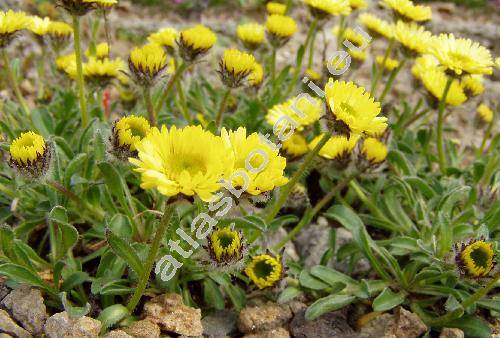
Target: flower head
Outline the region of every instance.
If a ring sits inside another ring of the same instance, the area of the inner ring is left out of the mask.
[[[234,155],[234,162],[233,173],[242,172],[246,174],[247,180],[243,179],[242,175],[234,175],[232,185],[234,187],[246,187],[245,191],[251,195],[255,196],[270,191],[287,183],[288,179],[284,176],[284,172],[286,165],[286,159],[279,155],[279,151],[263,141],[257,133],[247,135],[245,127],[241,127],[234,131],[222,130],[221,135],[226,144],[230,145]]]
[[[167,62],[167,56],[164,50],[159,45],[153,44],[148,44],[142,47],[137,47],[132,50],[129,57],[129,68],[133,78],[140,85],[145,86],[149,86],[153,85],[168,65]]]
[[[264,77],[263,68],[261,64],[256,62],[254,68],[247,78],[248,82],[251,86],[255,88],[259,88],[263,81]]]
[[[468,74],[492,74],[493,60],[490,51],[480,44],[469,39],[461,38],[457,38],[452,34],[440,34],[439,36],[432,39],[429,48],[429,52],[437,58],[439,62],[451,72],[453,72],[457,75]]]
[[[379,66],[380,65],[384,64],[384,68],[390,71],[391,71],[399,67],[399,61],[395,59],[393,59],[389,57],[384,61],[384,56],[379,55],[379,56],[376,57],[376,62]]]
[[[414,5],[411,0],[382,0],[383,3],[404,19],[412,21],[426,21],[432,19],[432,12],[430,6]]]
[[[15,12],[11,10],[6,11],[8,12],[0,11],[0,48],[4,48],[11,42],[17,32],[30,28],[32,24],[32,21],[28,15],[24,12]]]
[[[351,6],[352,10],[363,9],[368,7],[368,4],[366,0],[349,0],[349,5]]]
[[[294,19],[290,17],[282,15],[273,14],[268,17],[266,23],[266,27],[269,39],[271,44],[277,47],[283,46],[298,30],[297,25]]]
[[[88,62],[83,65],[83,75],[90,80],[94,84],[103,88],[107,86],[113,78],[119,79],[122,73],[125,69],[125,63],[122,59],[118,58],[113,60],[105,58],[106,59],[99,59],[91,57]]]
[[[395,37],[398,42],[405,48],[413,52],[422,54],[427,52],[430,44],[432,34],[428,31],[426,31],[424,27],[412,22],[413,23],[406,23],[402,21],[398,21],[395,27]]]
[[[365,38],[363,35],[348,27],[343,30],[341,39],[349,41],[354,45],[357,47],[360,47],[364,45],[366,41],[365,42]],[[335,26],[332,30],[332,33],[336,36],[338,36],[339,30],[339,26]]]
[[[207,245],[205,248],[209,256],[209,261],[213,267],[227,271],[242,270],[244,259],[247,253],[247,247],[246,242],[241,231],[235,230],[231,227],[227,227],[225,228],[215,228],[210,234],[207,239]]]
[[[445,68],[440,65],[439,66],[439,61],[433,56],[429,54],[425,54],[421,56],[420,56],[415,59],[415,62],[411,70],[412,74],[415,78],[420,79],[422,78],[422,74],[428,69],[437,69],[444,72]]]
[[[348,52],[352,59],[359,62],[360,63],[364,62],[366,60],[367,54],[365,50],[361,50],[349,49]]]
[[[71,14],[71,15],[82,16],[93,10],[97,8],[100,1],[106,2],[106,0],[57,0],[57,4],[64,8],[67,12]]]
[[[388,152],[387,146],[375,138],[369,137],[364,140],[361,152],[365,159],[371,164],[378,164],[382,162],[386,159]]]
[[[332,136],[327,142],[320,150],[318,154],[322,157],[329,160],[346,160],[349,156],[359,140],[361,136],[353,134],[349,136]],[[320,134],[309,143],[309,147],[311,150],[315,148],[320,141],[324,135]]]
[[[10,158],[9,165],[23,175],[31,179],[34,179],[42,177],[47,173],[51,162],[51,152],[43,137],[35,132],[30,131],[23,133],[10,144]]]
[[[53,47],[56,50],[61,50],[68,42],[70,38],[73,33],[73,28],[69,25],[63,22],[57,22],[51,21],[49,25],[47,30],[47,34],[49,37]]]
[[[321,80],[322,76],[321,74],[313,69],[309,68],[307,68],[304,73],[304,76],[313,81],[316,82]]]
[[[164,28],[150,35],[147,38],[150,43],[153,43],[163,47],[169,52],[173,52],[176,46],[176,42],[179,36],[179,32],[173,28]]]
[[[495,261],[495,255],[492,243],[484,240],[471,240],[469,241],[455,244],[454,248],[455,256],[455,261],[461,274],[469,277],[476,278],[487,277],[494,267]]]
[[[51,22],[51,21],[48,17],[42,18],[41,18],[37,16],[32,16],[30,17],[32,22],[29,28],[30,31],[39,36],[42,36],[48,33]]]
[[[220,62],[219,67],[219,73],[224,84],[230,88],[235,88],[241,86],[243,82],[254,70],[256,65],[256,61],[253,55],[234,49],[226,49]]]
[[[126,161],[131,157],[137,157],[137,145],[148,135],[151,130],[151,126],[146,118],[140,116],[130,115],[131,116],[122,117],[114,123],[110,140],[112,146],[111,153],[121,160]]]
[[[308,152],[309,148],[308,147],[307,140],[298,132],[294,132],[290,137],[284,141],[283,142],[283,148],[286,153],[292,157],[298,157]]]
[[[275,128],[281,128],[288,125],[296,129],[301,130],[306,126],[310,125],[319,120],[319,119],[323,113],[323,103],[320,99],[314,98],[309,98],[297,96],[286,101],[286,102],[273,106],[268,112],[266,116],[266,121]]]
[[[346,135],[350,133],[359,134],[365,133],[369,135],[377,135],[383,133],[387,127],[387,118],[378,116],[381,111],[380,103],[375,101],[363,87],[359,87],[352,82],[336,81],[330,80],[325,88],[327,105],[333,118],[333,130],[342,133]]]
[[[284,266],[281,260],[280,256],[275,256],[270,253],[253,256],[245,268],[245,272],[255,285],[260,289],[268,288],[278,286],[279,282],[283,279],[285,271]]]
[[[138,168],[134,169],[141,174],[141,188],[146,189],[156,188],[162,194],[168,196],[174,196],[181,194],[188,196],[198,195],[203,201],[210,201],[214,193],[221,188],[221,179],[229,175],[234,163],[234,156],[229,145],[220,137],[214,135],[208,131],[203,130],[201,126],[190,126],[179,129],[175,126],[168,128],[163,126],[161,131],[154,127],[151,131],[140,143],[136,144],[139,159],[128,159],[131,163]]]
[[[308,7],[310,11],[313,16],[319,19],[324,19],[331,15],[337,16],[341,15],[345,16],[349,15],[351,11],[351,7],[348,0],[302,0]]]
[[[433,95],[436,100],[441,100],[448,80],[449,76],[445,74],[442,70],[435,68],[427,68],[421,75],[420,73],[421,80],[425,88]],[[467,98],[458,80],[454,79],[452,83],[446,98],[446,103],[453,106],[458,106],[465,102]]]
[[[94,50],[88,49],[84,54],[88,57],[93,57],[99,59],[104,59],[108,57],[109,55],[109,51],[110,51],[108,43],[104,42],[103,42],[96,45]]]
[[[276,2],[271,2],[267,3],[266,7],[268,14],[272,15],[274,14],[281,15],[285,15],[287,8],[288,7],[284,4]]]
[[[493,118],[493,112],[486,104],[482,103],[482,105],[481,103],[477,109],[477,112],[480,118],[484,123],[488,124],[492,122]]]
[[[485,90],[485,88],[483,84],[483,76],[481,75],[465,75],[467,76],[464,76],[460,79],[460,83],[466,95],[471,96],[476,96],[482,94]]]
[[[178,43],[180,50],[180,54],[183,59],[188,62],[192,62],[206,54],[213,46],[217,42],[217,37],[213,31],[206,27],[202,25],[197,25],[193,27],[182,31],[181,31],[179,36]]]
[[[237,35],[238,39],[242,42],[245,47],[251,50],[253,50],[260,46],[263,42],[265,38],[265,27],[257,23],[249,23],[245,24],[237,26]]]
[[[371,14],[367,13],[362,13],[359,17],[359,22],[367,28],[372,34],[382,36],[389,39],[394,36],[394,25]]]

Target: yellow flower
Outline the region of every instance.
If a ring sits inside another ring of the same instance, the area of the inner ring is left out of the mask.
[[[92,54],[90,49],[88,49],[85,53],[86,56],[89,57],[94,57],[98,59],[103,59],[108,57],[109,55],[109,46],[106,42],[102,42],[95,46],[95,55]]]
[[[390,71],[391,71],[399,67],[399,61],[388,57],[385,61],[384,68]],[[376,59],[376,63],[380,65],[384,62],[384,56],[377,56]]]
[[[358,47],[362,46],[365,42],[365,38],[363,36],[352,29],[348,27],[342,32],[342,39],[350,41],[352,44]],[[335,26],[332,30],[332,33],[336,36],[338,35],[339,31],[339,26]]]
[[[382,2],[398,14],[403,17],[410,20],[415,21],[426,21],[432,19],[432,12],[430,6],[414,5],[412,1],[408,0],[382,0]]]
[[[151,130],[151,127],[148,121],[143,117],[132,115],[123,117],[114,123],[112,130],[111,145],[112,145],[111,152],[118,158],[124,161],[128,161],[128,158],[137,156],[137,145],[148,135]]]
[[[294,19],[290,17],[286,16],[273,14],[268,17],[266,23],[266,28],[272,44],[276,46],[281,46],[287,42],[298,30],[297,25]]]
[[[493,118],[493,112],[486,104],[482,103],[477,109],[477,112],[480,117],[482,121],[488,124],[492,122]]]
[[[439,66],[439,61],[433,56],[429,54],[425,54],[421,56],[420,56],[415,59],[415,62],[411,70],[412,73],[415,78],[420,79],[422,78],[422,74],[428,69],[436,69],[440,70],[444,72],[445,68],[440,65]]]
[[[26,165],[35,162],[39,157],[43,155],[46,149],[45,141],[42,136],[31,131],[20,134],[22,135],[13,141],[10,146],[10,155],[12,159],[20,164]]]
[[[321,74],[315,71],[314,69],[309,68],[305,70],[304,75],[310,79],[314,81],[320,81],[321,79]]]
[[[353,10],[359,9],[363,9],[368,7],[368,4],[366,0],[349,0],[349,4]]]
[[[262,65],[256,62],[253,70],[248,77],[248,81],[250,85],[254,87],[258,87],[262,84],[264,76],[263,69]]]
[[[48,33],[51,22],[51,20],[47,17],[43,18],[43,19],[37,16],[32,16],[30,17],[32,21],[32,22],[29,28],[29,30],[35,34],[40,36],[44,35]]]
[[[227,227],[225,228],[215,228],[208,237],[206,249],[208,251],[209,261],[213,267],[225,270],[242,270],[244,259],[247,252],[246,242],[241,231],[235,230],[232,228]]]
[[[445,87],[449,77],[442,71],[436,68],[429,68],[421,74],[421,80],[424,86],[437,100],[441,100],[444,92]],[[453,106],[457,106],[465,102],[467,98],[461,86],[459,81],[454,79],[448,93],[446,100],[446,103]]]
[[[308,152],[309,148],[308,147],[307,141],[300,133],[296,132],[294,132],[291,137],[284,141],[283,142],[283,148],[287,154],[292,155],[290,156],[296,157],[300,156]]]
[[[224,129],[220,133],[226,144],[230,144],[234,154],[234,163],[233,172],[243,172],[247,174],[249,181],[245,182],[243,178],[239,175],[234,178],[233,187],[244,187],[244,183],[249,183],[246,187],[246,192],[253,196],[270,191],[287,183],[288,179],[284,176],[284,172],[286,165],[286,159],[279,155],[279,151],[273,148],[259,137],[257,132],[247,136],[246,130],[243,126],[234,131],[228,131]]]
[[[383,133],[387,127],[387,118],[378,116],[381,111],[380,103],[375,101],[363,87],[356,86],[353,82],[335,81],[331,78],[325,88],[327,105],[333,115],[334,121],[334,130],[339,131],[344,134],[350,133],[358,134],[365,133],[369,135],[377,135]]]
[[[150,43],[154,43],[161,46],[171,50],[175,49],[176,45],[176,41],[179,36],[179,32],[173,28],[164,28],[152,34],[147,38]]]
[[[93,57],[91,57],[88,62],[83,65],[83,72],[84,76],[90,79],[102,87],[105,87],[108,83],[108,82],[114,78],[120,78],[120,75],[125,68],[125,62],[119,58],[112,60],[106,58],[101,60]]]
[[[482,94],[485,90],[485,88],[483,84],[483,79],[482,75],[465,75],[467,76],[463,76],[460,80],[461,85],[465,93],[470,96],[476,96]]]
[[[362,13],[359,17],[359,22],[363,25],[374,34],[379,35],[389,39],[394,35],[394,25],[371,14],[367,13]]]
[[[429,48],[430,43],[432,34],[428,31],[426,31],[424,27],[412,22],[413,23],[406,23],[402,21],[398,21],[395,28],[395,36],[396,40],[409,50],[422,54],[427,52]]]
[[[31,28],[32,21],[28,15],[24,12],[15,12],[11,10],[6,11],[8,12],[0,11],[0,48],[4,48],[10,43],[13,38],[15,33],[22,30]]]
[[[180,32],[179,39],[179,44],[181,57],[186,61],[191,62],[202,56],[208,52],[213,46],[217,40],[217,36],[208,28],[202,25],[197,25],[193,27]]]
[[[308,7],[312,15],[320,19],[323,19],[329,15],[333,15],[337,16],[341,15],[346,16],[350,14],[351,8],[348,0],[302,0]]]
[[[276,2],[269,2],[266,6],[266,7],[268,14],[272,15],[275,14],[279,15],[283,15],[286,13],[287,7],[285,4],[283,4]]]
[[[220,62],[220,68],[219,73],[221,76],[223,83],[227,86],[231,88],[235,88],[241,86],[244,80],[254,71],[256,63],[254,56],[248,53],[243,52],[236,49],[226,49]]]
[[[284,269],[283,265],[280,260],[280,256],[274,256],[270,254],[263,254],[261,255],[253,256],[248,264],[245,269],[245,272],[255,285],[260,289],[277,286],[277,285],[283,277],[284,273]]]
[[[319,120],[319,119],[323,113],[323,104],[322,100],[315,98],[296,97],[290,99],[283,103],[273,106],[268,112],[266,116],[266,121],[275,128],[281,128],[287,125],[295,125],[296,129],[301,130],[306,126],[310,125]]]
[[[118,0],[83,0],[83,2],[88,3],[93,3],[103,7],[110,7],[118,3]]]
[[[128,159],[131,163],[138,167],[134,170],[141,173],[141,188],[146,189],[156,188],[162,194],[168,196],[174,196],[181,194],[188,196],[198,195],[203,201],[208,202],[213,198],[213,194],[221,188],[220,180],[229,175],[234,163],[233,153],[230,148],[221,137],[216,136],[208,131],[203,130],[201,126],[190,126],[180,129],[174,126],[169,129],[164,125],[160,131],[155,126],[148,135],[137,145],[138,159]]]
[[[463,243],[460,245],[455,245],[456,259],[460,269],[464,274],[475,278],[486,277],[493,270],[494,264],[494,256],[495,256],[492,243],[487,242],[483,240],[478,240],[467,243]]]
[[[358,50],[353,49],[349,49],[348,52],[351,57],[356,60],[362,62],[366,60],[367,55],[365,50],[358,51]]]
[[[429,51],[437,58],[439,62],[449,70],[454,72],[458,75],[462,75],[462,73],[475,74],[492,74],[493,60],[490,51],[480,44],[469,39],[461,38],[457,38],[452,34],[441,34],[437,37],[434,37],[431,41]]]
[[[149,44],[139,48],[137,47],[132,50],[129,57],[129,68],[135,80],[139,85],[148,86],[152,85],[167,66],[167,56],[163,48],[155,44]]]
[[[373,164],[377,164],[382,162],[386,159],[388,152],[387,146],[375,138],[369,137],[364,140],[362,148],[362,153],[369,162]]]
[[[49,25],[47,33],[52,36],[57,37],[68,37],[73,34],[73,28],[69,25],[63,22],[56,22],[52,21]]]
[[[265,36],[265,27],[257,23],[248,23],[246,24],[242,24],[237,27],[237,37],[247,48],[254,49],[261,45],[264,40]]]
[[[75,67],[75,74],[76,72],[76,57],[74,53],[72,53],[67,55],[58,57],[56,60],[56,64],[57,68],[63,71],[66,71],[66,69]]]
[[[344,158],[351,153],[361,136],[352,133],[349,137],[343,136],[332,136],[319,152],[319,155],[324,158],[331,160]],[[309,144],[309,149],[314,149],[323,137],[323,133],[312,140]]]

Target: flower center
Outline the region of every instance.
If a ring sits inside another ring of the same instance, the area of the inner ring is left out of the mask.
[[[462,53],[456,52],[450,52],[450,57],[455,63],[459,63],[463,64],[472,62],[473,61],[470,56],[466,55]]]
[[[207,169],[205,164],[202,158],[196,157],[182,157],[179,159],[172,162],[173,167],[173,171],[179,174],[186,170],[191,176],[193,176],[199,173],[206,173]]]
[[[228,248],[232,245],[235,239],[235,238],[234,234],[226,233],[222,234],[220,234],[218,238],[220,245],[223,249],[227,249]]]
[[[255,264],[253,271],[256,277],[266,279],[271,275],[274,270],[274,265],[271,264],[266,261],[260,261]]]
[[[471,252],[470,255],[471,259],[474,261],[475,265],[480,267],[487,268],[488,268],[489,257],[489,253],[485,250],[483,248],[479,247]]]

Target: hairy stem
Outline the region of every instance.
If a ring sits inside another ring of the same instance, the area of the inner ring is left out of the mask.
[[[17,78],[14,72],[14,68],[11,64],[11,62],[6,50],[5,47],[2,51],[2,55],[4,63],[4,67],[6,68],[8,79],[8,81],[13,90],[19,104],[20,104],[21,108],[26,116],[30,116],[31,112],[22,94],[18,83]]]
[[[446,170],[446,166],[445,149],[443,134],[444,122],[444,112],[446,105],[446,100],[453,81],[453,77],[449,77],[445,86],[442,97],[439,103],[438,112],[437,135],[437,142],[439,161],[439,165],[441,173],[445,174]]]
[[[405,57],[400,63],[398,67],[391,71],[391,73],[387,82],[384,88],[383,92],[378,101],[382,104],[386,96],[392,88],[395,80],[403,67],[405,66],[407,60]]]
[[[145,105],[147,109],[150,123],[153,126],[155,126],[157,121],[157,115],[152,102],[151,93],[151,87],[147,86],[143,88],[143,96]]]
[[[83,127],[87,126],[88,120],[87,104],[85,94],[85,84],[83,74],[82,57],[81,42],[80,21],[80,17],[76,15],[73,15],[74,44],[74,49],[76,58],[77,82],[79,94],[79,98],[81,117],[81,122]]]
[[[378,68],[375,75],[374,79],[373,79],[370,91],[370,92],[373,98],[374,97],[379,82],[383,74],[385,66],[385,64],[390,55],[392,51],[392,49],[395,43],[395,40],[393,36],[389,41],[389,44],[384,55],[384,57],[382,63]]]
[[[226,108],[227,102],[231,92],[231,89],[228,88],[224,94],[224,95],[220,103],[220,104],[216,117],[216,124],[218,130],[221,127],[223,119],[224,112]]]

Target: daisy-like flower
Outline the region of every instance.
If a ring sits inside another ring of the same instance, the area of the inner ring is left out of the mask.
[[[442,34],[432,39],[429,48],[429,52],[437,58],[439,62],[451,72],[457,75],[468,74],[492,74],[493,60],[490,51],[480,44],[469,39],[461,38],[457,38],[452,34]]]
[[[331,78],[325,88],[327,105],[331,114],[326,115],[331,119],[332,125],[332,131],[347,135],[351,133],[358,134],[378,135],[383,133],[387,127],[387,118],[379,116],[381,110],[380,103],[375,101],[371,96],[363,87],[359,87],[352,82],[334,81]]]
[[[254,284],[260,289],[271,288],[278,287],[285,274],[285,269],[281,256],[275,256],[268,252],[268,253],[255,256],[252,257],[250,262],[247,265],[244,271]]]
[[[266,4],[266,9],[269,15],[275,15],[273,14],[280,15],[285,15],[287,8],[288,7],[284,4],[276,2],[270,2]]]
[[[95,51],[92,52],[89,48],[84,54],[88,57],[94,57],[98,59],[104,59],[108,57],[110,51],[108,43],[104,42],[102,42],[95,46]]]
[[[116,121],[113,126],[110,138],[111,147],[110,152],[119,159],[126,162],[130,157],[137,157],[137,145],[148,135],[151,130],[151,126],[146,118],[139,116],[132,115],[123,117]]]
[[[237,35],[238,39],[242,42],[244,46],[250,50],[254,50],[258,48],[263,42],[265,38],[265,27],[257,23],[249,23],[245,24],[237,26]]]
[[[482,105],[481,103],[477,109],[477,111],[478,115],[483,122],[487,124],[491,123],[493,119],[493,112],[486,104],[482,103]]]
[[[47,144],[42,136],[32,131],[23,133],[10,144],[10,156],[9,165],[18,172],[29,179],[36,179],[44,177],[49,169],[51,162],[51,151],[49,145]]]
[[[377,165],[384,161],[388,154],[388,150],[386,145],[375,138],[370,137],[363,140],[363,145],[361,151],[363,158],[367,160],[371,165]]]
[[[362,13],[359,17],[359,22],[363,25],[375,36],[382,36],[388,39],[392,38],[394,34],[394,25],[371,14],[367,13]]]
[[[314,70],[314,69],[309,68],[305,70],[304,75],[306,77],[316,83],[320,81],[322,77],[320,73]]]
[[[363,9],[368,7],[368,4],[366,0],[349,0],[349,4],[352,9],[352,10]]]
[[[421,80],[424,86],[432,95],[436,100],[441,100],[448,80],[448,77],[445,72],[435,68],[430,68],[425,70],[421,75],[420,73]],[[465,102],[467,98],[458,80],[454,79],[449,90],[446,100],[446,104],[454,106],[458,106]]]
[[[232,88],[240,87],[247,78],[253,71],[256,65],[256,61],[253,55],[234,49],[226,49],[219,64],[219,73],[222,81],[227,87]]]
[[[151,43],[159,45],[166,49],[169,54],[173,54],[176,46],[176,42],[179,36],[179,32],[176,29],[168,27],[170,28],[165,28],[161,29],[156,32],[149,35],[147,39]]]
[[[69,25],[63,22],[57,22],[51,21],[48,27],[47,31],[47,35],[49,38],[53,48],[58,51],[65,47],[69,41],[73,33],[73,28]]]
[[[286,202],[285,206],[286,208],[297,209],[304,209],[309,206],[310,206],[310,201],[307,190],[305,186],[299,183],[297,183],[293,188]]]
[[[465,75],[467,76],[464,76],[460,79],[460,83],[466,95],[471,96],[476,96],[482,94],[485,90],[485,88],[483,84],[483,76],[481,75]]]
[[[138,85],[146,87],[154,85],[168,65],[167,60],[167,56],[163,48],[155,44],[148,44],[139,48],[135,48],[131,51],[128,62],[132,77]]]
[[[348,0],[303,0],[304,4],[308,6],[311,15],[320,20],[327,19],[330,15],[337,16],[341,15],[345,16],[349,15],[351,11],[351,7]]]
[[[214,135],[200,126],[190,126],[180,129],[173,125],[170,129],[163,125],[161,131],[154,127],[142,141],[136,145],[138,153],[138,159],[130,158],[130,162],[138,168],[134,169],[141,174],[141,188],[146,189],[156,188],[162,194],[168,196],[174,196],[181,194],[188,196],[198,195],[203,201],[209,202],[213,197],[214,193],[221,188],[221,179],[229,176],[234,165],[234,154],[230,146],[220,137]]]
[[[290,39],[298,30],[297,24],[293,18],[287,16],[274,14],[268,17],[266,23],[267,35],[270,42],[274,47],[280,47],[287,43]]]
[[[76,73],[76,57],[74,53],[72,53],[67,55],[61,56],[56,59],[56,65],[58,69],[65,72],[69,74],[70,73],[67,69],[74,68],[75,68],[74,73]]]
[[[24,12],[15,12],[11,10],[6,11],[8,12],[0,11],[0,48],[5,48],[13,39],[16,33],[23,30],[28,29],[32,26],[32,21],[28,15]]]
[[[425,54],[421,56],[420,56],[415,59],[415,62],[411,70],[412,74],[415,78],[420,79],[422,78],[422,74],[428,69],[437,69],[444,72],[445,68],[439,64],[439,61],[433,56],[429,54]]]
[[[336,160],[344,162],[348,159],[352,151],[356,145],[360,138],[360,136],[355,134],[351,134],[350,136],[332,136],[319,152],[319,155],[324,158],[330,160]],[[321,134],[316,137],[309,143],[309,147],[311,150],[315,148],[322,138],[324,136]]]
[[[352,29],[348,27],[342,32],[342,39],[345,40],[350,41],[354,46],[359,47],[364,45],[365,44],[365,40],[364,36],[358,33]],[[335,26],[332,30],[332,33],[336,36],[338,36],[339,30],[339,26]]]
[[[248,178],[248,183],[239,175],[234,178],[234,182],[231,182],[233,187],[242,187],[247,183],[246,192],[253,196],[268,192],[287,183],[288,179],[284,176],[284,172],[286,165],[286,159],[279,155],[279,151],[273,148],[259,137],[256,132],[248,136],[245,127],[241,127],[234,131],[228,131],[224,129],[221,132],[221,136],[224,140],[226,144],[231,145],[235,159],[234,163],[233,172],[245,172]]]
[[[109,7],[117,3],[117,0],[57,0],[57,3],[72,15],[82,16],[95,9],[101,7],[101,8],[105,7]]]
[[[182,31],[181,31],[177,42],[179,46],[180,56],[187,62],[192,62],[198,59],[207,53],[213,46],[217,42],[217,37],[213,31],[206,27],[202,25],[197,25],[193,27]]]
[[[378,55],[380,56],[376,56],[376,62],[378,65],[382,65],[383,62],[384,64],[384,68],[390,71],[391,71],[399,67],[399,61],[391,58],[390,57],[386,58],[385,63],[384,62],[384,56]]]
[[[214,268],[224,271],[238,271],[243,269],[244,260],[247,254],[247,247],[245,238],[243,236],[242,232],[229,227],[224,228],[215,228],[210,234],[207,239],[207,245],[204,247],[209,256],[207,260]]]
[[[359,51],[354,49],[350,49],[349,48],[348,53],[354,61],[356,61],[360,63],[364,62],[366,60],[367,54],[365,50],[363,50]]]
[[[264,77],[263,68],[261,64],[256,62],[254,68],[247,78],[249,85],[255,88],[259,88],[261,85],[263,81]]]
[[[466,242],[458,243],[454,245],[455,260],[460,274],[472,278],[480,278],[487,277],[494,268],[495,264],[495,255],[492,243],[482,239],[478,240],[470,240]]]
[[[283,141],[283,148],[286,153],[292,157],[298,157],[303,155],[308,152],[309,148],[308,147],[307,140],[298,132],[294,132],[287,140]]]
[[[47,17],[41,18],[37,16],[31,16],[30,18],[32,22],[29,28],[29,30],[38,36],[42,36],[48,33],[51,22],[51,20]]]
[[[323,102],[317,98],[309,98],[299,97],[292,98],[283,103],[273,106],[268,112],[265,118],[268,123],[276,128],[282,128],[283,126],[293,124],[298,130],[302,130],[307,126],[312,124],[319,120],[323,113]]]
[[[432,17],[432,12],[430,6],[414,5],[412,1],[408,0],[382,0],[382,3],[389,7],[391,9],[400,17],[406,20],[415,21],[429,21]]]
[[[119,58],[111,60],[106,58],[104,59],[99,59],[91,57],[88,62],[83,65],[83,75],[90,80],[90,82],[99,87],[104,88],[111,82],[111,80],[120,78],[120,74],[125,70],[125,62]]]
[[[402,21],[398,21],[395,27],[395,37],[398,42],[405,48],[411,52],[414,52],[422,54],[426,53],[428,51],[432,35],[430,31],[426,31],[424,27],[412,22],[413,23],[406,23]]]

